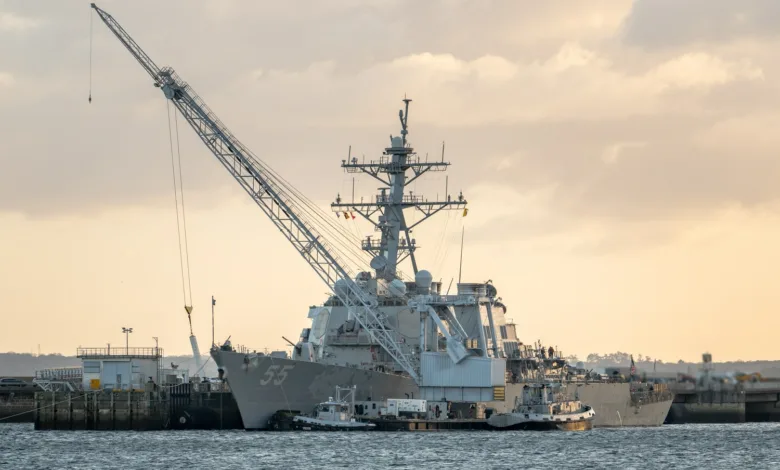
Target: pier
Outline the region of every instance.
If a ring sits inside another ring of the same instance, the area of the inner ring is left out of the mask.
[[[76,355],[82,359],[82,367],[51,369],[36,372],[31,419],[36,430],[155,430],[178,429],[244,429],[243,423],[236,402],[226,382],[189,377],[189,372],[173,364],[168,369],[162,366],[163,352],[161,348],[108,348],[79,348]]]
[[[14,384],[3,384],[0,388],[0,423],[21,423],[32,422],[32,411],[34,408],[34,394],[39,388],[30,383],[30,377],[13,377],[13,379],[18,379],[22,382],[18,385]]]
[[[665,422],[667,424],[708,423],[776,422],[780,421],[780,380],[768,381],[726,383],[708,382],[702,385],[688,382],[680,382],[673,384],[671,388],[675,395],[673,403]]]
[[[162,392],[111,391],[39,392],[35,394],[32,417],[36,430],[138,430],[197,429],[243,429],[243,424],[235,401],[228,390],[217,391],[201,390],[191,384],[183,384]]]

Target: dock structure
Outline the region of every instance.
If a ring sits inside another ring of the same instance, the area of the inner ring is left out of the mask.
[[[671,385],[675,398],[666,420],[666,424],[709,423],[775,422],[780,421],[780,380],[774,381],[764,381],[728,383],[716,383],[708,382],[703,384],[679,382]]]
[[[144,393],[87,391],[88,392],[37,392],[34,416],[35,430],[114,430],[125,429],[136,430],[163,429],[165,416],[162,400]]]
[[[687,374],[678,374],[677,381],[670,386],[675,395],[674,401],[665,421],[666,424],[710,423],[780,422],[780,379],[765,379],[759,373],[747,374],[736,372],[716,372],[711,353],[705,352],[702,356],[701,366],[694,376]]]
[[[31,383],[31,377],[10,377],[21,382],[17,384],[4,384],[0,385],[0,423],[21,423],[32,422],[32,411],[34,408],[34,394],[38,387]]]
[[[222,381],[209,381],[189,376],[188,371],[171,364],[171,368],[163,368],[163,348],[108,348],[78,348],[77,355],[82,361],[82,367],[77,370],[40,370],[35,382],[41,387],[35,392],[32,407],[32,421],[36,430],[154,430],[177,429],[244,429],[237,405],[227,384]]]
[[[244,429],[236,403],[225,384],[181,384],[164,391],[89,391],[67,392],[36,392],[33,419],[35,430],[139,430],[196,429]]]

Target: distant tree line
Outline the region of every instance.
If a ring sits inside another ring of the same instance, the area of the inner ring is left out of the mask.
[[[649,372],[655,371],[659,373],[688,373],[700,368],[701,362],[687,362],[681,359],[675,362],[667,362],[639,353],[634,355],[634,359],[637,369]],[[780,361],[769,360],[749,361],[738,360],[725,362],[713,362],[713,368],[718,371],[738,371],[746,373],[758,372],[768,377],[780,377]],[[627,367],[631,360],[631,353],[620,351],[606,354],[592,353],[587,355],[583,365],[588,368]],[[582,361],[575,355],[571,355],[566,358],[569,363],[574,365]]]

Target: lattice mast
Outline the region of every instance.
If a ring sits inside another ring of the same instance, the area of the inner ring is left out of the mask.
[[[414,228],[441,210],[465,209],[467,202],[461,192],[455,200],[448,195],[444,201],[428,201],[424,197],[406,191],[406,187],[428,171],[445,171],[451,163],[445,162],[442,150],[442,161],[423,161],[415,152],[407,140],[409,103],[413,100],[404,98],[405,107],[399,113],[401,128],[400,136],[390,136],[391,146],[385,149],[380,159],[367,162],[359,162],[357,157],[342,161],[342,167],[349,173],[366,173],[383,184],[373,202],[344,202],[339,194],[331,207],[334,212],[357,213],[372,224],[380,234],[379,238],[368,237],[362,241],[361,248],[373,255],[371,266],[376,272],[377,277],[389,280],[399,277],[398,265],[409,257],[415,274],[419,271],[414,251],[418,248],[412,234]],[[422,213],[422,218],[411,224],[407,224],[404,209],[413,209]]]

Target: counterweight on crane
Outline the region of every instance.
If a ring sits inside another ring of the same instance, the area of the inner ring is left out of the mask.
[[[387,323],[385,316],[377,307],[377,301],[361,288],[355,281],[355,273],[347,266],[335,245],[327,241],[317,229],[311,210],[299,201],[300,197],[294,188],[259,159],[237,139],[187,83],[182,80],[171,67],[159,68],[112,16],[92,3],[92,7],[101,19],[152,78],[154,86],[161,88],[164,94],[188,122],[201,140],[217,159],[251,197],[292,245],[351,312],[360,325],[414,380],[419,382],[419,359],[416,353],[403,343]]]

